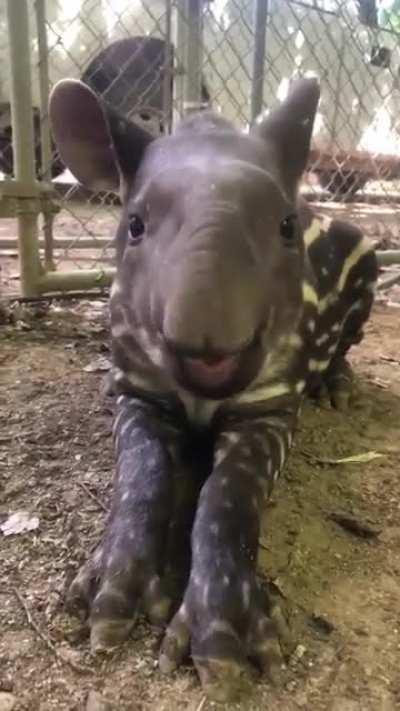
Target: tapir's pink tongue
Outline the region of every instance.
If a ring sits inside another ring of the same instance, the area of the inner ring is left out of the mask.
[[[184,362],[185,364],[185,370],[188,375],[199,383],[208,386],[219,386],[230,380],[234,373],[237,367],[238,360],[237,356],[228,356],[221,358],[216,358],[208,360],[197,358],[186,358]]]

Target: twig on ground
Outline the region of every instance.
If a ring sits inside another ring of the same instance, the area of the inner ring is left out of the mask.
[[[351,515],[339,512],[331,512],[326,515],[330,519],[347,531],[361,538],[368,539],[377,538],[382,530],[378,529],[363,521],[361,521]]]
[[[106,513],[109,513],[109,510],[107,506],[98,498],[96,494],[93,493],[85,482],[78,482],[78,484],[87,494],[92,500],[96,502],[101,509]]]
[[[381,291],[385,290],[400,282],[400,272],[398,272],[398,273],[387,278],[379,282],[378,283],[377,288],[380,292]]]
[[[75,671],[79,673],[83,673],[94,674],[93,670],[85,666],[82,666],[74,662],[74,661],[63,656],[50,639],[40,628],[33,618],[25,600],[19,591],[14,586],[12,590],[20,605],[24,612],[28,623],[50,652],[55,656],[58,661],[71,667]]]
[[[198,706],[197,705],[196,711],[202,711],[203,708],[206,702],[206,696],[203,696]]]

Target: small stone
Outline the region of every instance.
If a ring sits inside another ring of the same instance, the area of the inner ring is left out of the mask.
[[[306,647],[303,645],[299,644],[296,648],[293,654],[293,657],[296,659],[300,660],[304,655],[306,651]]]
[[[88,695],[86,706],[86,711],[113,711],[112,705],[101,696],[98,692],[91,690]],[[1,708],[0,706],[0,711],[2,711]]]
[[[17,701],[16,697],[12,694],[7,692],[0,692],[0,711],[11,711],[13,710],[15,706]]]

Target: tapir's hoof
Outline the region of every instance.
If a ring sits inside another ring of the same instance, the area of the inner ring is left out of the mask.
[[[196,591],[189,588],[186,593],[184,602],[168,628],[160,650],[159,665],[161,672],[169,673],[175,670],[190,653],[198,673],[204,693],[211,701],[226,702],[233,702],[250,693],[256,668],[274,684],[279,683],[284,665],[284,660],[293,646],[291,632],[284,615],[275,600],[269,600],[269,612],[261,608],[259,591],[255,589],[247,611],[240,610],[240,625],[235,626],[231,620],[224,619],[225,609],[239,609],[236,601],[224,606],[219,613],[216,609],[210,616],[210,610],[202,604],[201,595],[197,598]]]
[[[320,383],[311,390],[310,396],[320,407],[332,407],[339,411],[346,411],[351,405],[355,397],[354,377],[351,367],[343,357],[334,362],[328,371],[322,375]]]
[[[354,378],[352,369],[348,362],[342,357],[325,375],[324,379],[332,407],[340,411],[346,411],[349,407],[353,399],[355,390],[354,385]]]
[[[66,604],[68,611],[89,623],[91,647],[92,652],[101,652],[118,645],[127,639],[134,625],[139,603],[143,606],[144,610],[153,624],[160,625],[167,621],[170,613],[170,601],[163,591],[161,582],[157,574],[139,575],[132,560],[127,561],[125,566],[119,566],[117,570],[103,564],[103,552],[100,545],[88,562],[82,567],[73,581],[68,592]]]

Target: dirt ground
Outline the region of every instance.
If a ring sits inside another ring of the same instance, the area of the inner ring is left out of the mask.
[[[111,436],[112,405],[101,393],[102,373],[84,370],[89,365],[97,372],[98,358],[108,358],[108,335],[104,304],[100,301],[17,309],[14,324],[2,327],[0,358],[0,525],[21,509],[39,520],[37,529],[7,536],[0,533],[0,710],[7,691],[15,701],[14,711],[77,711],[81,709],[127,711],[208,711],[216,706],[205,700],[193,669],[189,665],[168,679],[157,670],[158,635],[141,620],[129,641],[106,658],[91,658],[86,632],[63,608],[66,587],[101,533],[110,498],[113,457]],[[364,342],[352,352],[358,378],[359,398],[346,415],[309,403],[305,407],[293,452],[264,517],[260,548],[260,569],[274,582],[289,606],[297,646],[276,689],[264,681],[255,681],[252,696],[241,703],[218,708],[254,710],[311,711],[391,711],[400,708],[400,600],[399,587],[400,565],[400,364],[398,333],[400,310],[379,304],[375,308]],[[366,463],[333,463],[329,461],[373,451],[383,455]],[[109,705],[95,705],[91,690],[96,690]]]

